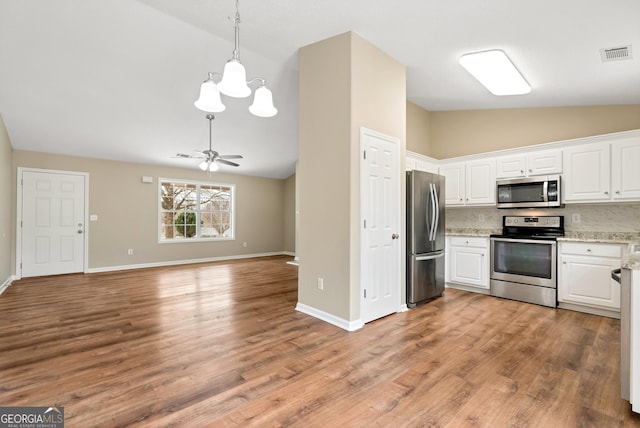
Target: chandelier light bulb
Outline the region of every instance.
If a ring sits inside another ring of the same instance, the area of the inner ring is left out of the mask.
[[[206,112],[221,112],[226,109],[225,105],[222,103],[220,93],[214,81],[210,77],[201,84],[200,95],[197,101],[193,104],[199,109]]]
[[[253,104],[249,107],[249,111],[256,116],[263,117],[274,117],[277,113],[277,109],[273,106],[272,94],[270,90],[266,86],[262,85],[255,91]]]
[[[218,86],[219,91],[228,96],[239,98],[243,98],[248,97],[251,93],[251,89],[247,86],[246,73],[244,66],[237,59],[230,59],[225,65],[222,79]]]

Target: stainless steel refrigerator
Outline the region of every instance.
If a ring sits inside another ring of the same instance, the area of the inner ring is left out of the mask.
[[[417,304],[443,295],[444,291],[445,263],[445,177],[438,175],[420,171],[407,171],[407,188],[407,233],[406,294],[408,307],[413,307]]]

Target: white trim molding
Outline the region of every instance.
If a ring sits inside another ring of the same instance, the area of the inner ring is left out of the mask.
[[[5,280],[0,286],[0,295],[9,287],[16,278],[14,277],[16,276],[11,276]]]
[[[216,257],[195,259],[179,260],[168,261],[126,265],[100,267],[88,269],[87,273],[98,273],[116,271],[148,268],[155,267],[160,267],[181,265],[212,262],[230,260],[275,256],[284,255],[289,255],[283,251],[281,252],[277,252],[263,253]]]
[[[304,304],[298,302],[295,309],[300,312],[313,317],[334,325],[345,330],[350,331],[354,331],[359,329],[363,327],[364,323],[360,319],[352,321],[349,321],[323,311]]]

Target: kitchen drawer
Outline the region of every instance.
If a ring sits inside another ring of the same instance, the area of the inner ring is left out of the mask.
[[[583,255],[605,257],[622,258],[622,249],[621,245],[615,244],[587,243],[588,242],[562,242],[560,252],[563,254],[568,254]]]
[[[451,237],[451,246],[467,247],[471,247],[488,248],[488,242],[487,238],[481,237],[456,236]]]

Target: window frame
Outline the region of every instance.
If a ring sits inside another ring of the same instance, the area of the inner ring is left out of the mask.
[[[235,184],[211,182],[159,177],[157,191],[157,239],[159,244],[174,244],[194,242],[207,242],[232,241],[236,239],[236,188]],[[196,212],[196,233],[197,237],[183,238],[172,238],[168,239],[162,237],[163,214],[162,201],[162,183],[189,185],[196,186],[197,192],[197,202],[198,208]],[[200,202],[201,186],[214,187],[225,187],[230,189],[230,235],[222,237],[200,237],[201,230],[200,219],[201,219]]]

